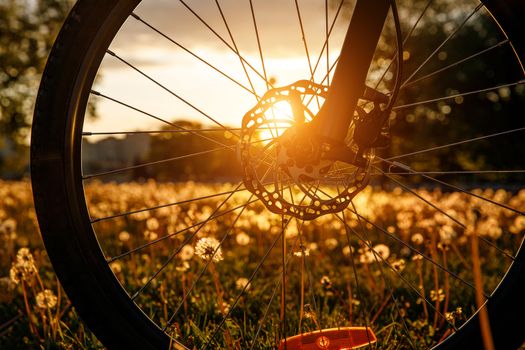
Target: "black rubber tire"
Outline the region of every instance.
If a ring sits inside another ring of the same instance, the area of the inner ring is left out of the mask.
[[[110,42],[122,24],[140,0],[79,0],[68,17],[58,37],[51,53],[42,79],[34,115],[31,144],[31,172],[35,205],[43,240],[54,268],[68,296],[88,326],[106,347],[113,349],[166,349],[170,347],[170,338],[143,313],[131,300],[111,271],[103,255],[90,222],[81,179],[81,137],[84,114],[91,86],[101,61]],[[515,262],[487,304],[491,321],[492,330],[497,349],[516,349],[525,339],[523,320],[525,309],[525,249],[520,249]],[[483,1],[510,38],[519,57],[525,57],[525,39],[520,31],[525,12],[523,2],[519,0],[501,1]],[[443,349],[482,349],[478,320],[475,316],[456,333],[436,348]]]

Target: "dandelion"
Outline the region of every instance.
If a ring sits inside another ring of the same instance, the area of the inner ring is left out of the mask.
[[[411,257],[412,261],[418,261],[423,259],[423,256],[419,254],[417,254]]]
[[[250,286],[251,286],[248,279],[243,277],[241,277],[237,279],[235,283],[237,289],[242,290],[246,287],[246,290],[249,290]]]
[[[152,218],[147,219],[146,224],[147,229],[153,231],[157,230],[158,229],[160,225],[158,219],[154,217],[150,217]]]
[[[245,246],[249,244],[251,239],[250,236],[243,232],[240,233],[236,235],[236,240],[237,244],[242,245],[240,246]]]
[[[157,239],[158,238],[158,234],[155,232],[146,230],[144,233],[145,240],[146,239],[150,241],[153,241]]]
[[[359,262],[362,264],[369,264],[374,262],[376,257],[375,256],[373,252],[369,249],[367,248],[364,252],[361,248],[359,251],[360,253],[359,258]]]
[[[392,264],[393,269],[397,271],[397,272],[401,272],[405,269],[406,263],[404,259],[399,259],[395,261]]]
[[[334,249],[338,246],[338,242],[337,239],[333,238],[329,238],[325,240],[325,245],[329,250],[333,250]]]
[[[331,289],[332,285],[332,283],[329,277],[325,275],[320,279],[320,282],[324,289]]]
[[[373,249],[382,259],[387,260],[390,255],[390,248],[384,244],[377,244]]]
[[[439,233],[441,242],[445,244],[450,244],[455,237],[456,237],[456,234],[453,228],[449,225],[445,225],[440,228]]]
[[[51,290],[47,289],[46,288],[43,292],[39,292],[36,297],[36,304],[38,308],[43,309],[50,309],[54,308],[57,304],[57,298]]]
[[[216,238],[210,237],[206,237],[199,239],[195,247],[195,254],[205,261],[209,261],[211,258],[214,262],[218,262],[223,260],[222,250],[220,246],[220,242]]]
[[[9,234],[15,232],[17,225],[17,224],[16,220],[10,218],[6,220],[5,220],[2,225],[2,229],[7,233]]]
[[[14,284],[18,284],[22,281],[27,281],[31,279],[35,274],[37,270],[33,256],[30,252],[28,248],[21,248],[17,253],[16,257],[16,261],[12,265],[10,271],[10,279]]]
[[[221,303],[216,304],[217,308],[217,312],[222,314],[225,315],[229,313],[231,306],[230,304],[224,301]]]
[[[19,265],[34,265],[34,260],[33,256],[28,248],[22,248],[18,250],[16,257],[16,264]]]
[[[307,247],[308,250],[314,252],[312,251],[316,251],[318,248],[318,244],[314,242],[310,243],[309,243]]]
[[[24,276],[23,272],[16,267],[16,265],[13,265],[10,270],[10,281],[16,285],[20,283],[24,278]]]
[[[310,249],[306,248],[301,249],[303,250],[296,251],[292,254],[294,254],[294,256],[299,257],[305,256],[306,257],[310,255]]]
[[[346,245],[347,246],[343,247],[342,252],[345,256],[349,256],[354,252],[354,248],[350,246]]]
[[[114,274],[117,274],[122,272],[122,265],[117,261],[110,263],[110,267]]]
[[[183,261],[182,264],[183,265],[176,266],[176,270],[180,272],[186,272],[188,269],[189,271],[190,265],[187,261]]]
[[[125,231],[121,231],[118,236],[118,237],[121,242],[125,242],[129,241],[130,237],[130,236],[129,232]]]
[[[420,245],[424,242],[424,238],[422,234],[418,233],[414,233],[416,234],[412,235],[411,240],[414,244],[419,245]]]
[[[181,249],[180,253],[179,254],[179,258],[184,261],[190,260],[193,256],[195,252],[195,249],[190,245],[184,245]]]
[[[445,295],[442,289],[441,288],[436,292],[435,290],[431,290],[430,293],[430,299],[433,301],[439,300],[440,302],[444,300],[445,299]]]

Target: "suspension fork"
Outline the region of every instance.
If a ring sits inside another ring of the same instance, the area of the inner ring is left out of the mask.
[[[329,142],[342,142],[346,136],[357,105],[358,99],[363,95],[366,77],[390,7],[392,0],[357,0],[332,81],[327,97],[315,120],[314,129],[317,134]]]

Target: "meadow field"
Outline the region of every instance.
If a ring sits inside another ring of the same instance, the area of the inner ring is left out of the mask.
[[[369,325],[378,337],[375,349],[427,348],[447,337],[476,311],[473,263],[478,258],[483,272],[483,290],[489,295],[498,284],[520,245],[525,231],[525,217],[467,194],[436,189],[412,189],[417,196],[400,188],[390,190],[368,187],[354,199],[355,206],[335,215],[326,215],[314,221],[288,220],[268,212],[260,202],[252,201],[247,191],[235,193],[224,206],[221,194],[236,189],[233,184],[165,183],[150,181],[142,183],[113,183],[91,182],[86,185],[86,194],[92,219],[105,218],[93,224],[103,251],[115,275],[130,295],[140,291],[134,301],[152,320],[184,344],[198,348],[210,341],[209,336],[225,321],[215,337],[215,348],[234,349],[272,349],[278,345],[283,308],[287,314],[286,336],[322,328]],[[0,349],[95,349],[103,347],[84,325],[62,289],[53,271],[40,237],[29,181],[0,182]],[[472,193],[521,210],[525,207],[525,190],[473,189]],[[281,288],[283,269],[286,273],[286,298],[282,301]],[[196,197],[207,197],[201,201],[163,206]],[[474,238],[480,254],[473,255]],[[154,211],[141,208],[162,206]],[[451,217],[466,225],[461,228]]]

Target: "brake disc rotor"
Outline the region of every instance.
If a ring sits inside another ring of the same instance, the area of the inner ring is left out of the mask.
[[[239,154],[242,166],[244,183],[247,189],[261,200],[271,212],[299,218],[305,220],[311,220],[323,215],[341,211],[347,207],[354,196],[369,183],[369,166],[359,167],[340,162],[322,159],[323,146],[307,132],[315,118],[315,114],[308,106],[320,107],[325,98],[329,87],[302,80],[293,84],[267,91],[257,104],[243,117],[239,149]]]

